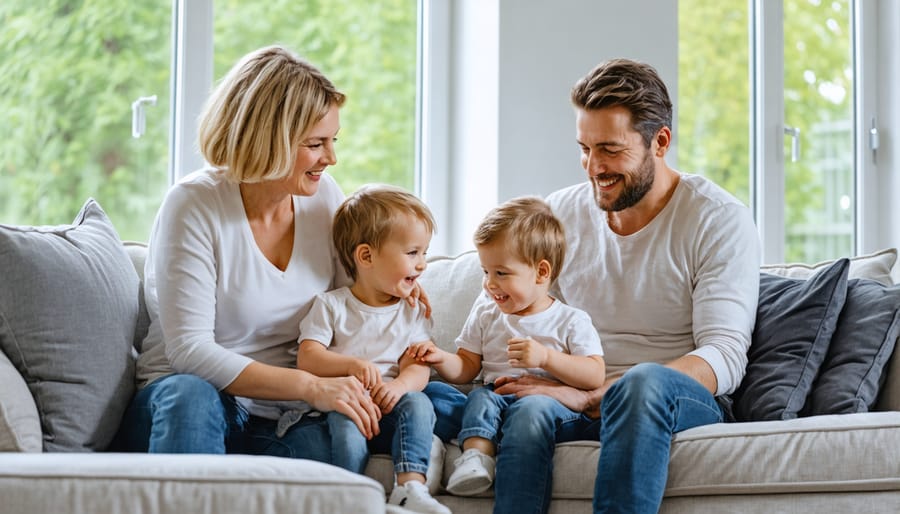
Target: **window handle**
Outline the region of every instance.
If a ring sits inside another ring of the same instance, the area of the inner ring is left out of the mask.
[[[784,128],[784,134],[792,137],[791,145],[791,162],[798,162],[800,155],[800,129],[796,127],[786,126]]]
[[[132,138],[139,138],[144,134],[146,122],[145,119],[144,105],[155,105],[157,100],[156,94],[151,96],[140,97],[132,103]]]

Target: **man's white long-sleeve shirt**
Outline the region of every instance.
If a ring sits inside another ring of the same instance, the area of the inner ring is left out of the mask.
[[[608,377],[617,377],[639,362],[664,363],[689,354],[702,358],[712,367],[718,382],[717,395],[732,393],[744,376],[758,298],[760,253],[758,234],[749,209],[725,191],[700,175],[681,174],[679,183],[668,203],[649,224],[634,234],[621,237],[609,228],[606,214],[596,203],[590,183],[575,185],[552,194],[546,199],[565,227],[568,246],[565,264],[554,288],[564,301],[589,313],[603,342]]]

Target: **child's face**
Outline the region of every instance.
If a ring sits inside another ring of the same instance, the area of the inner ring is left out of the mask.
[[[411,215],[407,215],[402,217],[388,240],[379,248],[373,250],[372,259],[372,276],[374,288],[381,293],[392,297],[403,298],[409,296],[415,286],[416,281],[426,267],[426,254],[432,235],[423,221]]]
[[[484,274],[482,286],[504,313],[524,316],[544,311],[552,302],[548,295],[549,283],[549,263],[543,273],[536,267],[514,257],[503,238],[484,245],[479,245],[477,249]]]

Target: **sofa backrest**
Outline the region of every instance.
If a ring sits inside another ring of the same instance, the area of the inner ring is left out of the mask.
[[[476,252],[472,250],[453,256],[433,256],[428,259],[428,267],[420,280],[431,301],[434,314],[433,341],[447,351],[456,352],[455,340],[461,330],[473,303],[482,290],[481,284],[483,272]],[[897,249],[889,249],[852,258],[850,265],[850,278],[867,278],[890,284],[891,271],[897,259]],[[900,411],[900,351],[895,349],[888,367],[886,380],[875,409]],[[761,266],[761,271],[805,280],[834,261],[828,261],[812,265],[802,264],[777,264]],[[138,273],[142,279],[146,254],[146,245],[142,243],[126,242],[125,247]]]

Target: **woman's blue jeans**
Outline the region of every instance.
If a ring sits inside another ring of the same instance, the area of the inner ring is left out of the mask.
[[[353,421],[345,415],[338,412],[331,412],[327,414],[328,427],[331,434],[331,463],[343,468],[360,474],[364,473],[370,453],[391,453],[393,461],[395,473],[412,472],[426,474],[428,467],[433,440],[432,436],[435,423],[435,413],[429,398],[422,392],[415,391],[404,394],[389,414],[384,415],[380,421],[380,433],[368,442]]]
[[[127,409],[112,449],[119,451],[162,453],[204,453],[211,454],[240,453],[311,459],[328,463],[331,457],[330,442],[325,416],[306,416],[281,438],[275,435],[277,421],[253,416],[238,404],[233,396],[219,391],[209,383],[197,376],[186,374],[176,374],[157,379],[139,391]]]
[[[515,416],[511,410],[504,422],[500,450],[498,454],[495,488],[495,513],[547,512],[551,497],[553,444],[575,440],[600,440],[601,448],[594,493],[594,511],[598,513],[656,513],[659,509],[666,484],[671,440],[674,433],[694,427],[723,421],[723,413],[712,395],[698,382],[684,374],[658,364],[645,363],[633,367],[608,390],[601,405],[601,421],[582,416],[556,426],[549,422],[550,416],[535,416],[536,412]],[[443,440],[462,419],[460,409],[456,404],[463,395],[447,384],[436,384],[425,389],[435,406],[438,434]]]

